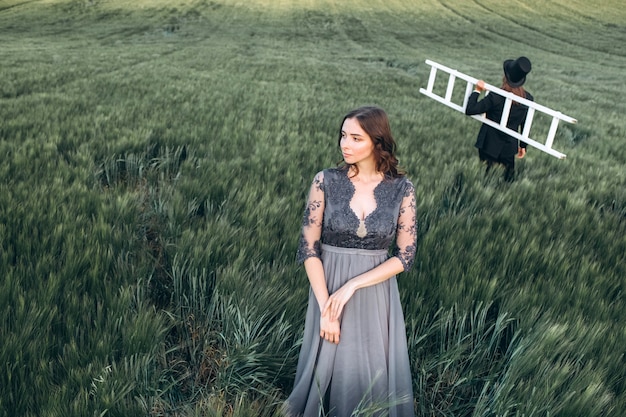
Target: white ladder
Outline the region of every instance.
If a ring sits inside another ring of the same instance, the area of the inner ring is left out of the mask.
[[[520,97],[489,84],[485,83],[486,90],[494,92],[506,98],[500,123],[487,119],[484,114],[470,116],[476,119],[549,154],[560,159],[565,159],[566,155],[553,149],[552,146],[558,126],[560,120],[569,123],[576,124],[577,120],[529,100]],[[478,80],[463,73],[426,59],[426,64],[431,66],[427,89],[419,88],[421,93],[464,114],[468,98]],[[552,116],[552,120],[545,143],[541,143],[529,137],[531,126],[536,111]],[[513,101],[528,106],[528,111],[522,133],[510,129],[506,126]],[[436,76],[438,70],[448,73],[449,77],[445,96],[439,96],[433,92]],[[455,82],[457,78],[467,81],[466,89],[463,104],[459,105],[451,101]]]

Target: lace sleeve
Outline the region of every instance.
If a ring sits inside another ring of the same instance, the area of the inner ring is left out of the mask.
[[[325,207],[324,186],[324,179],[323,172],[319,172],[315,177],[310,188],[307,204],[304,213],[302,224],[302,229],[297,254],[297,260],[300,264],[308,258],[321,256],[321,246],[320,242],[322,230],[324,207]]]
[[[402,263],[405,271],[409,270],[413,263],[416,251],[417,235],[416,212],[416,203],[415,190],[413,184],[409,181],[407,181],[404,194],[399,213],[396,235],[396,246],[394,254]]]

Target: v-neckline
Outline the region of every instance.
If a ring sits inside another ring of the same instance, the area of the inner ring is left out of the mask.
[[[347,200],[347,205],[349,210],[357,221],[359,224],[362,220],[364,224],[369,217],[370,217],[378,210],[380,206],[379,202],[377,198],[377,193],[378,189],[385,180],[385,178],[381,179],[372,190],[374,201],[376,205],[374,209],[369,213],[362,218],[355,212],[351,205],[351,202],[355,196],[356,192],[356,188],[354,184],[348,175],[347,171],[345,177],[351,187],[352,193]]]

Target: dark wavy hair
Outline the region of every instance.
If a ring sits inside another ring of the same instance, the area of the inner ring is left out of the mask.
[[[501,88],[503,90],[514,94],[520,97],[525,98],[526,98],[526,92],[523,86],[514,87],[510,86],[506,77],[507,76],[503,76],[503,80]],[[519,105],[520,103],[513,101],[513,105]]]
[[[353,110],[346,114],[343,119],[340,126],[338,144],[340,147],[341,139],[341,129],[346,119],[356,119],[361,127],[370,137],[374,144],[374,154],[377,171],[382,172],[386,178],[396,178],[404,175],[404,171],[398,167],[398,160],[395,154],[396,150],[396,143],[392,135],[387,113],[381,108],[376,106],[364,106]],[[358,166],[347,163],[348,168],[352,165],[358,174]]]

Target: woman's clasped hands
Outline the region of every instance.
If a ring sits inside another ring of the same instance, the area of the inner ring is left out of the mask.
[[[320,325],[320,337],[332,343],[338,344],[340,335],[340,318],[344,307],[355,292],[355,288],[348,282],[329,297],[321,312]]]
[[[320,318],[320,337],[331,343],[338,344],[340,336],[340,324],[339,320],[330,320],[328,314],[322,314]]]

